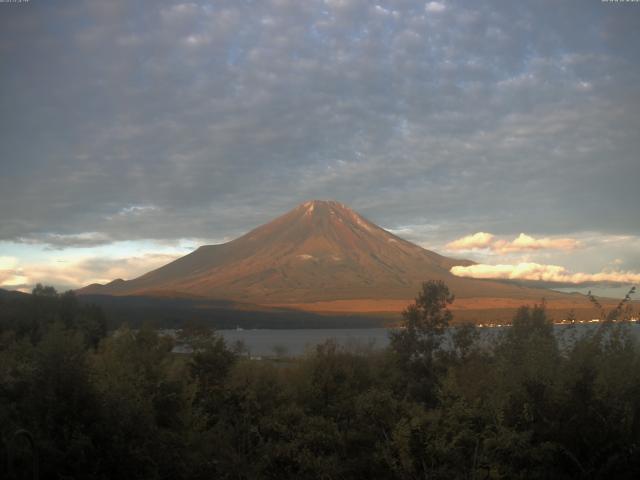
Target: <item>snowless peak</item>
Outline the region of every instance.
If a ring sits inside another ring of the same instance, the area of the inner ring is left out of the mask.
[[[369,221],[353,210],[342,203],[331,200],[310,200],[303,203],[297,207],[298,211],[302,212],[304,217],[328,216],[332,221],[336,221],[342,223],[346,222],[357,225],[361,229],[371,232],[375,231]]]
[[[461,298],[477,298],[479,292],[493,298],[540,298],[539,290],[528,292],[522,287],[455,276],[449,270],[455,266],[469,266],[472,262],[443,257],[395,236],[339,202],[322,200],[311,200],[299,204],[295,208],[227,243],[202,247],[166,265],[133,279],[106,286],[93,285],[80,290],[80,294],[127,295],[174,295],[179,298],[184,295],[229,300],[258,305],[313,304],[340,300],[361,302],[367,299],[395,301],[412,298],[426,279],[446,280]]]
[[[321,208],[325,208],[327,212],[344,211],[354,214],[355,212],[345,205],[339,202],[332,200],[309,200],[300,205],[298,208],[303,209],[309,214],[313,213],[315,209]]]
[[[330,200],[319,200],[315,199],[317,200],[310,200],[305,202],[300,206],[307,208],[318,206],[325,206],[340,205],[338,202]]]
[[[315,208],[315,204],[312,202],[308,202],[304,204],[304,208],[306,209],[305,213],[305,217],[307,215],[311,215],[313,212]]]

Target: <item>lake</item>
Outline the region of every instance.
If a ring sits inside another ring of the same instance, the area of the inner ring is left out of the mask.
[[[230,346],[239,341],[243,341],[251,356],[270,356],[274,355],[295,356],[303,354],[306,350],[330,339],[335,339],[339,344],[353,347],[370,345],[376,348],[385,348],[389,342],[388,335],[389,329],[383,328],[369,328],[367,329],[260,329],[238,330],[218,330],[217,332],[222,335]]]
[[[231,347],[236,341],[243,341],[251,356],[295,356],[303,354],[307,350],[329,339],[335,339],[339,344],[355,348],[369,346],[376,348],[385,348],[389,342],[388,334],[391,329],[381,328],[368,328],[364,329],[258,329],[236,330],[218,330],[217,332],[222,335]],[[480,328],[481,338],[486,341],[496,336],[507,327]],[[553,326],[562,343],[572,327],[571,325],[562,325],[558,324]],[[577,324],[573,327],[576,332],[585,332],[597,327],[597,324]],[[640,324],[632,322],[629,326],[635,335],[640,339]]]

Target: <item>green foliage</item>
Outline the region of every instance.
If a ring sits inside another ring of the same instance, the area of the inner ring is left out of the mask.
[[[74,295],[38,285],[32,296],[0,304],[0,451],[0,458],[11,458],[14,469],[10,480],[31,475],[32,457],[24,436],[14,434],[23,430],[34,439],[40,461],[41,478],[248,479],[434,479],[637,478],[640,473],[640,349],[628,322],[610,320],[588,330],[566,327],[571,334],[560,343],[543,304],[520,308],[504,333],[487,337],[472,325],[449,325],[453,317],[446,307],[454,300],[445,284],[428,281],[416,301],[404,314],[404,328],[391,335],[391,345],[386,351],[342,346],[329,340],[301,357],[258,362],[240,354],[243,348],[228,348],[222,337],[199,325],[185,326],[179,339],[193,347],[190,354],[174,353],[175,342],[148,326],[135,330],[123,327],[106,336],[101,310],[80,304]],[[2,476],[8,465],[0,464]]]
[[[27,339],[34,344],[38,344],[51,327],[59,323],[66,329],[77,331],[81,334],[86,345],[96,348],[101,339],[107,335],[106,319],[101,309],[94,305],[80,304],[75,294],[71,291],[60,294],[52,287],[38,284],[27,298],[18,298],[11,300],[5,300],[5,304],[0,304],[0,333],[9,332],[18,339]]]
[[[624,298],[620,300],[616,307],[607,312],[594,295],[593,296],[590,290],[587,295],[589,299],[598,312],[601,320],[611,322],[618,320],[624,320],[628,321],[631,317],[632,311],[630,304],[631,298],[636,292],[636,287],[632,286],[626,294]]]
[[[402,313],[403,319],[402,328],[390,334],[390,346],[395,355],[400,368],[406,373],[406,392],[412,397],[432,406],[436,399],[436,391],[438,387],[438,379],[443,369],[443,364],[439,360],[443,353],[441,348],[445,332],[452,319],[452,314],[446,307],[453,302],[454,296],[442,281],[429,281],[422,284],[422,289],[415,301]]]
[[[461,362],[468,360],[476,351],[478,342],[480,338],[480,333],[475,325],[470,323],[466,323],[453,327],[452,332],[452,352],[455,358]]]

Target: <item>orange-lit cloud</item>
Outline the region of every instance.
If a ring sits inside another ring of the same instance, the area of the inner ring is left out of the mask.
[[[93,283],[105,283],[117,278],[131,279],[159,267],[177,258],[180,254],[154,253],[124,258],[114,258],[92,257],[72,261],[32,264],[20,264],[15,257],[0,257],[0,288],[30,291],[37,282],[55,286],[60,289],[78,288]]]
[[[475,234],[463,237],[447,244],[446,247],[449,250],[466,250],[481,249],[490,247],[494,238],[494,235],[484,232],[477,232]]]
[[[484,232],[477,232],[475,234],[463,237],[447,244],[446,249],[453,251],[457,251],[487,249],[499,253],[510,253],[540,250],[573,250],[581,247],[580,241],[572,238],[553,238],[549,237],[537,238],[521,233],[518,237],[511,241],[500,239],[495,239],[494,235]]]
[[[24,283],[25,278],[19,274],[20,273],[16,270],[18,265],[18,259],[14,257],[6,256],[0,256],[0,287],[5,286],[12,285],[16,285]]]
[[[468,266],[455,266],[450,270],[455,276],[485,279],[501,279],[538,281],[577,284],[586,283],[640,283],[640,274],[631,272],[614,271],[591,274],[587,273],[571,273],[561,266],[532,263],[520,263],[516,264],[501,264],[497,265],[479,264]]]
[[[578,240],[571,238],[552,238],[546,237],[537,239],[522,233],[514,240],[512,241],[497,240],[492,246],[493,249],[504,253],[546,249],[551,250],[573,250],[582,246]]]

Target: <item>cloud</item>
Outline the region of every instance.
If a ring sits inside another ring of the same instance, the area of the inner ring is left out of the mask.
[[[535,263],[520,263],[515,265],[505,264],[492,265],[482,264],[477,264],[469,266],[456,266],[450,270],[455,276],[485,279],[497,279],[522,280],[570,284],[595,283],[640,283],[640,274],[631,272],[614,271],[591,274],[587,273],[570,273],[564,267],[556,265],[547,265]]]
[[[56,249],[62,249],[70,247],[89,247],[107,244],[113,242],[112,238],[106,234],[99,232],[85,232],[78,234],[65,234],[47,233],[40,235],[28,237],[23,237],[18,239],[19,243],[32,244],[44,244]]]
[[[48,243],[57,248],[140,239],[219,238],[236,236],[310,198],[333,198],[350,205],[375,222],[393,228],[411,225],[439,225],[440,229],[417,233],[412,240],[428,244],[480,230],[498,235],[528,230],[543,238],[566,237],[568,232],[640,235],[636,204],[637,192],[640,111],[630,107],[638,103],[640,64],[636,18],[620,8],[604,8],[597,2],[560,2],[551,8],[544,2],[474,2],[407,0],[373,3],[361,0],[170,2],[143,0],[138,2],[90,0],[71,5],[54,2],[31,2],[28,8],[3,9],[0,22],[1,91],[9,93],[0,97],[0,203],[3,207],[0,240]],[[154,208],[126,211],[134,206]]]
[[[581,242],[572,238],[534,238],[523,233],[521,233],[518,237],[511,242],[502,240],[497,241],[490,247],[494,250],[501,253],[522,252],[537,250],[559,250],[563,251],[574,250],[581,247]]]
[[[27,285],[29,281],[28,277],[22,275],[18,275],[4,276],[0,271],[0,287],[10,290],[28,290]]]
[[[22,264],[16,259],[5,262],[0,256],[0,287],[8,289],[30,290],[38,283],[54,286],[60,290],[74,289],[93,283],[106,283],[117,278],[131,279],[164,265],[178,258],[181,254],[151,253],[141,255],[117,258],[109,257],[88,257],[76,260]]]
[[[454,251],[461,250],[466,250],[481,249],[490,247],[494,238],[494,235],[484,232],[477,232],[477,233],[467,236],[461,238],[451,242],[446,245],[446,249]]]
[[[19,258],[8,256],[0,256],[0,287],[9,288],[22,285],[26,282],[26,278],[20,274],[20,270],[18,270]]]
[[[500,254],[532,251],[541,250],[556,250],[565,251],[574,250],[579,248],[583,245],[579,240],[571,238],[553,238],[547,237],[541,238],[537,238],[521,233],[518,237],[511,241],[500,239],[495,239],[495,235],[485,232],[479,232],[472,235],[466,236],[449,243],[444,247],[448,250],[453,251],[467,251],[481,249],[486,249]]]
[[[15,257],[7,256],[0,256],[0,272],[3,271],[10,270],[14,269],[17,265],[19,260]]]
[[[425,10],[428,12],[437,13],[444,11],[446,7],[442,2],[430,1],[432,2],[428,2],[425,6]]]

